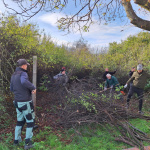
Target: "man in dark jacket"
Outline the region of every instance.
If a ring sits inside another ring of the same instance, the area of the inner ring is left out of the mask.
[[[134,82],[133,83],[129,90],[127,98],[127,108],[129,108],[129,103],[131,96],[132,98],[133,93],[137,93],[139,101],[139,113],[142,114],[143,114],[142,110],[143,100],[143,96],[144,88],[146,84],[148,78],[150,78],[150,75],[143,70],[143,68],[142,64],[139,64],[137,67],[137,71],[133,73],[133,74],[130,79],[129,79],[124,87],[125,88],[127,87],[130,82]]]
[[[136,70],[135,66],[134,68],[133,66],[129,72],[129,78],[131,78],[133,74]],[[130,82],[129,86],[130,85],[128,88],[129,89],[132,85],[133,82]]]
[[[108,68],[106,68],[104,74],[103,75],[103,79],[105,82],[107,78],[106,75],[108,74],[112,75],[116,73],[116,71],[112,72],[109,71]]]
[[[31,139],[33,135],[34,119],[35,119],[33,103],[31,97],[32,93],[35,94],[36,92],[36,90],[33,84],[29,81],[27,71],[27,66],[30,65],[25,59],[19,59],[17,62],[18,67],[17,67],[15,71],[12,75],[11,80],[10,89],[14,94],[14,104],[16,108],[17,116],[17,124],[15,130],[15,136],[14,145],[17,145],[22,141],[21,136],[21,131],[26,121],[27,125],[26,132],[25,144],[24,148],[27,149],[32,148],[33,146]]]
[[[134,68],[133,66],[129,72],[129,76],[131,79],[131,77],[136,70],[135,66]]]

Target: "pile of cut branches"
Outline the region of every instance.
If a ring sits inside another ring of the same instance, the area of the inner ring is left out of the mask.
[[[68,90],[67,88],[68,94],[68,100],[63,103],[63,107],[60,107],[58,112],[57,110],[57,114],[60,118],[58,123],[57,124],[67,128],[73,127],[85,124],[93,124],[91,123],[98,124],[103,126],[106,124],[113,127],[116,130],[120,132],[120,136],[118,138],[115,134],[114,136],[116,141],[120,141],[132,146],[141,147],[139,148],[144,149],[143,142],[144,141],[150,141],[150,137],[149,137],[143,132],[138,129],[129,123],[128,120],[132,118],[139,118],[147,120],[150,120],[150,117],[138,114],[134,109],[130,108],[131,109],[126,109],[125,106],[126,102],[125,101],[121,101],[116,95],[110,96],[111,94],[109,90],[105,92],[100,92],[100,88],[93,86],[94,88],[90,90],[85,90],[89,83],[92,88],[92,84],[88,81],[83,80],[82,82],[81,80],[72,85],[72,87]],[[91,83],[95,84],[94,79]],[[138,103],[136,100],[136,106]],[[109,133],[113,134],[111,131]],[[110,130],[109,128],[108,131]]]

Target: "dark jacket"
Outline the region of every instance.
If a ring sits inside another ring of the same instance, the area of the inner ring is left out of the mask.
[[[104,82],[107,78],[106,75],[109,74],[113,75],[114,73],[115,75],[116,71],[112,72],[108,71],[105,71],[103,75]]]
[[[107,79],[105,83],[105,87],[107,87],[105,88],[113,86],[114,87],[119,86],[119,83],[116,77],[112,76],[111,75],[111,79]]]
[[[134,72],[133,71],[129,71],[129,76],[131,79],[131,75],[132,76]]]
[[[31,99],[31,94],[32,90],[36,90],[35,89],[34,85],[30,82],[28,78],[27,71],[19,67],[17,67],[11,78],[10,90],[14,93],[14,100],[18,102],[23,102],[30,101]]]
[[[150,75],[143,70],[141,73],[138,73],[137,71],[133,73],[132,77],[127,81],[127,85],[128,84],[131,82],[133,82],[133,86],[137,87],[138,88],[144,89],[145,86],[148,78],[150,78]]]

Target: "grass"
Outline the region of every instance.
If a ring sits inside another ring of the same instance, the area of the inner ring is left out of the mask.
[[[104,127],[99,125],[91,124],[92,125],[87,125],[76,127],[74,130],[73,128],[66,130],[62,132],[61,131],[57,131],[57,133],[54,133],[52,128],[48,126],[45,127],[44,130],[39,131],[37,134],[34,134],[33,139],[35,147],[31,149],[36,150],[87,150],[121,150],[125,148],[129,148],[130,146],[124,143],[114,141],[115,137],[107,131]],[[23,150],[24,146],[24,142],[23,142],[17,147],[13,146],[13,141],[14,133],[9,132],[11,133],[5,133],[1,134],[0,149],[1,150]],[[148,135],[150,138],[150,121],[148,121],[141,119],[132,119],[128,121],[132,124],[132,125]],[[115,131],[114,129],[108,126],[107,126],[112,132],[113,134],[118,136],[120,133]],[[146,146],[150,144],[147,142],[142,143]],[[8,122],[4,122],[6,123],[6,130],[7,128]],[[6,114],[5,110],[3,110]],[[25,130],[24,133],[22,134],[25,134]],[[7,118],[4,119],[7,120]]]
[[[119,150],[130,147],[130,146],[127,145],[123,143],[114,141],[114,137],[109,133],[108,134],[107,130],[99,125],[93,125],[89,126],[85,125],[86,126],[82,126],[75,129],[70,129],[65,131],[65,134],[62,134],[60,131],[59,134],[55,135],[50,127],[45,127],[45,131],[41,131],[33,137],[33,140],[37,142],[34,143],[35,147],[31,149],[36,150],[82,150]],[[150,135],[150,131],[149,129],[150,125],[150,121],[148,121],[140,119],[134,119],[130,120],[130,122],[134,126],[149,135]],[[13,137],[12,133],[8,133],[4,135],[5,141],[2,143],[0,143],[0,150],[7,150],[11,149],[12,150],[16,150],[16,149],[16,147],[9,143],[12,141]],[[17,149],[22,150],[23,150],[24,143],[22,141],[22,143]],[[61,141],[66,141],[69,140],[71,141],[67,144]],[[146,147],[149,143],[144,142],[144,144]],[[116,135],[118,134],[120,133],[116,133]],[[112,131],[113,133],[113,128]]]

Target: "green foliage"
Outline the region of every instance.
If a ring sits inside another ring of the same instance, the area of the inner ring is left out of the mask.
[[[84,41],[80,40],[71,48],[66,47],[63,45],[59,46],[51,40],[53,39],[44,33],[40,32],[37,26],[33,24],[22,23],[21,21],[14,16],[3,16],[2,20],[0,21],[1,25],[0,30],[0,55],[1,59],[0,64],[0,75],[2,78],[0,82],[1,87],[4,87],[7,92],[9,89],[9,84],[11,75],[14,71],[16,66],[16,61],[20,58],[24,58],[28,60],[32,65],[32,59],[33,55],[38,55],[38,67],[42,72],[49,71],[49,73],[58,71],[62,66],[66,66],[72,73],[71,79],[74,80],[78,73],[83,74],[87,74],[87,72],[91,75],[95,75],[99,76],[99,72],[103,72],[104,68],[108,67],[110,71],[117,69],[116,77],[121,77],[125,75],[129,71],[131,67],[135,66],[139,63],[144,64],[144,69],[150,72],[150,63],[149,65],[150,56],[149,52],[150,46],[150,33],[146,32],[142,32],[138,34],[133,36],[129,36],[126,40],[118,44],[117,42],[110,43],[109,46],[108,51],[104,53],[95,54],[91,53],[89,45]],[[45,79],[39,89],[46,91],[47,89],[43,86],[46,81],[45,77],[41,77]],[[85,25],[85,31],[89,29]],[[30,76],[32,72],[29,69]]]
[[[98,149],[107,150],[105,149],[118,150],[128,148],[129,146],[123,143],[115,141],[115,136],[119,136],[120,134],[121,133],[115,131],[112,127],[106,124],[94,125],[96,124],[90,124],[92,125],[88,125],[80,126],[76,128],[75,129],[71,128],[65,131],[63,131],[63,133],[58,131],[57,135],[56,136],[53,132],[53,128],[52,130],[51,127],[45,127],[45,130],[41,131],[33,137],[34,142],[35,141],[39,141],[34,143],[35,147],[32,149],[39,150],[44,150],[42,149],[49,150],[49,149],[56,150],[78,150],[82,149],[87,150]],[[132,125],[143,132],[147,133],[145,134],[150,134],[149,128],[150,122],[142,119],[133,119],[129,121]],[[17,147],[15,147],[11,144],[10,143],[13,138],[12,133],[8,133],[4,135],[1,135],[1,137],[5,138],[4,142],[0,144],[0,149],[4,150],[13,149],[11,150],[16,150],[16,148]],[[66,140],[70,140],[70,143],[66,144],[60,140],[62,140],[62,139]],[[18,147],[17,148],[18,149],[22,150],[23,148],[24,142],[22,142],[22,144]],[[111,135],[109,131],[111,131],[112,132],[114,136]],[[147,145],[150,144],[145,142],[144,145]]]
[[[83,92],[81,96],[79,96],[79,99],[75,99],[73,98],[72,97],[71,102],[75,104],[80,104],[84,107],[89,111],[91,112],[92,111],[97,112],[97,111],[94,104],[92,104],[94,103],[90,100],[92,95],[93,99],[96,97],[96,99],[98,95],[93,93],[89,93],[85,94]]]
[[[0,142],[0,150],[10,150],[6,144],[5,146],[5,144]]]
[[[40,82],[41,82],[39,87],[38,88],[42,91],[48,91],[48,88],[46,86],[47,83],[50,83],[50,81],[48,81],[48,76],[45,74],[44,74],[41,79]]]
[[[150,90],[150,80],[149,80],[144,89],[146,92],[149,88]]]
[[[4,105],[5,100],[3,96],[0,96],[0,111],[1,109],[0,114],[0,120],[1,124],[0,125],[0,130],[2,128],[6,128],[10,122],[11,121],[7,119],[8,117],[8,113],[7,115],[6,109]]]

